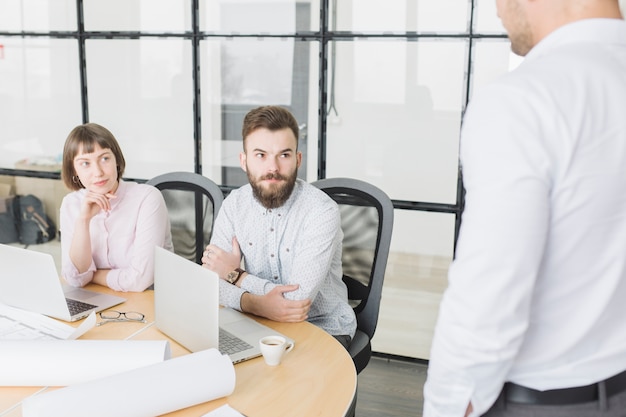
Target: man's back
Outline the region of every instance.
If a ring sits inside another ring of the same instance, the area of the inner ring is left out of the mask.
[[[516,76],[535,111],[544,113],[543,123],[534,129],[540,129],[541,142],[535,144],[543,152],[533,152],[532,157],[540,161],[530,164],[538,175],[533,180],[543,181],[542,190],[547,193],[550,209],[546,218],[547,234],[532,296],[528,329],[524,336],[524,343],[509,375],[509,380],[543,389],[589,383],[610,376],[617,370],[626,369],[626,326],[624,302],[626,295],[626,119],[623,115],[626,104],[626,32],[624,22],[616,20],[587,20],[561,28],[557,39],[552,37],[532,51]],[[599,343],[612,348],[598,349]]]
[[[626,369],[626,261],[626,122],[622,112],[626,107],[626,23],[617,19],[592,19],[569,24],[551,33],[532,49],[520,67],[474,95],[465,116],[461,142],[461,158],[467,195],[455,260],[449,272],[450,285],[444,296],[432,350],[426,391],[425,415],[435,415],[429,404],[453,404],[445,394],[459,393],[455,411],[466,406],[468,396],[481,413],[498,395],[504,382],[510,381],[526,387],[541,390],[581,386],[600,381]]]

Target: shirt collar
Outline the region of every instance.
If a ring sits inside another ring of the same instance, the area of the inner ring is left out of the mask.
[[[608,44],[617,43],[626,44],[626,23],[623,19],[601,18],[595,18],[593,19],[586,19],[573,22],[560,27],[549,34],[538,43],[531,50],[526,56],[525,60],[531,60],[549,53],[552,49],[569,44],[575,44],[583,42],[595,42]]]

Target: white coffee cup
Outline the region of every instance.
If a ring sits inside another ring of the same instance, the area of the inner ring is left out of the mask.
[[[272,335],[261,338],[259,342],[261,352],[267,365],[273,366],[280,365],[283,355],[287,353],[293,349],[294,345],[291,341],[286,340],[284,337],[277,335]]]

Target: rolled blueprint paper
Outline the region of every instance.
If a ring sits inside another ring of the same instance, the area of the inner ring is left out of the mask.
[[[161,362],[171,357],[169,343],[165,340],[151,341],[125,340],[9,340],[0,342],[0,386],[65,386],[111,375]]]
[[[235,374],[234,367],[229,357],[214,349],[208,349],[168,360],[164,362],[106,377],[40,394],[28,398],[22,402],[22,417],[151,417],[164,414],[229,395],[235,390]]]

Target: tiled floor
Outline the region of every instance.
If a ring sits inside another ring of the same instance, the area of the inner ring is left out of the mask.
[[[427,367],[425,363],[409,362],[379,357],[372,357],[369,364],[358,376],[357,401],[355,417],[405,417],[422,415],[423,399],[422,391],[426,375]]]

